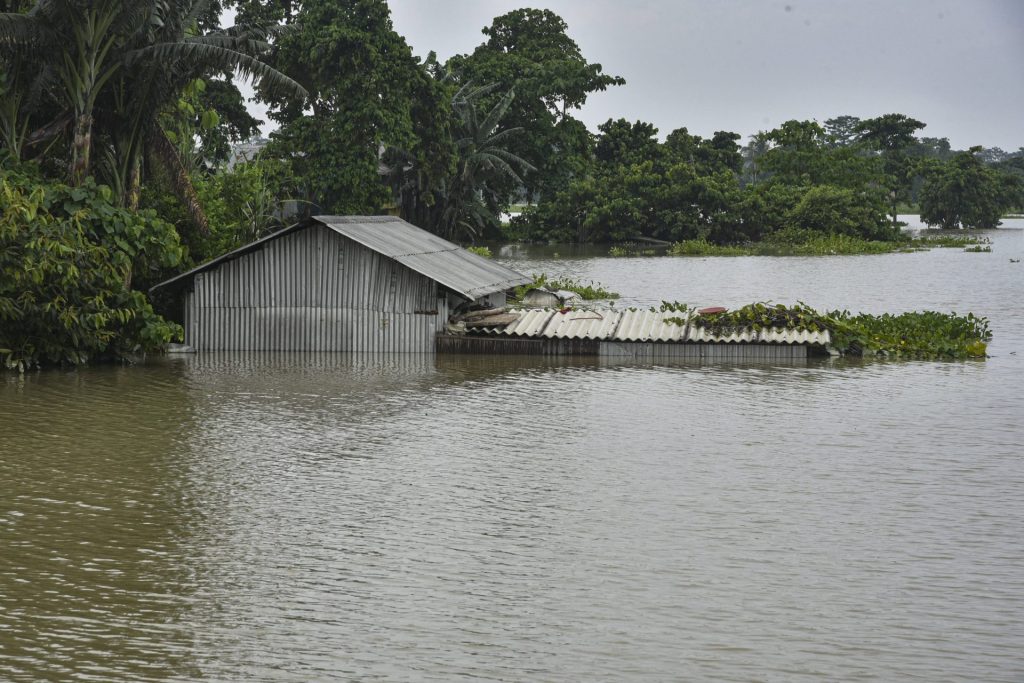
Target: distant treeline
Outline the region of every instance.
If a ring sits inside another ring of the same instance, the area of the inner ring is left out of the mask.
[[[945,138],[914,137],[926,124],[901,114],[889,114],[870,119],[842,116],[823,122],[789,120],[774,130],[756,133],[743,148],[736,133],[720,132],[708,139],[689,134],[686,128],[674,130],[659,143],[656,129],[646,122],[609,121],[600,126],[585,171],[554,193],[544,194],[509,226],[509,237],[527,240],[598,242],[626,241],[640,237],[674,241],[700,239],[719,245],[756,241],[784,232],[802,234],[832,233],[877,240],[898,239],[896,212],[901,203],[918,204],[924,222],[942,228],[993,228],[1003,214],[1024,204],[1024,147],[1013,154],[979,147],[954,152]]]

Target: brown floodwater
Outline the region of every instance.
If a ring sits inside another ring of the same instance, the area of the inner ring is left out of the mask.
[[[764,299],[875,312],[932,309],[988,316],[995,334],[986,361],[957,362],[820,360],[785,364],[641,364],[580,359],[272,354],[218,354],[158,359],[142,365],[0,375],[0,680],[786,680],[1021,681],[1024,675],[1024,263],[1024,230],[994,232],[992,254],[949,250],[877,256],[797,258],[605,258],[599,250],[509,248],[499,256],[519,270],[594,279],[623,294],[618,306],[655,304],[664,299],[727,307]]]

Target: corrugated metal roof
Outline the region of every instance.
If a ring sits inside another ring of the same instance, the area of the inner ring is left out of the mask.
[[[396,217],[384,216],[358,217],[316,216],[313,218],[339,233],[420,273],[471,300],[516,286],[532,282],[532,278],[462,248],[455,244],[410,224]]]
[[[628,309],[622,310],[609,309],[560,311],[549,309],[524,309],[512,311],[520,316],[518,320],[502,328],[478,329],[474,332],[521,337],[572,339],[592,339],[623,342],[648,342],[755,343],[800,344],[828,345],[831,337],[827,331],[816,332],[776,329],[758,331],[745,330],[725,335],[716,335],[704,328],[693,328],[689,323],[690,318],[677,312]],[[668,318],[686,317],[686,325],[666,322]]]
[[[470,300],[532,282],[532,278],[462,248],[457,245],[395,217],[387,216],[316,216],[313,220],[344,236],[400,263]],[[286,228],[214,259],[200,266],[154,286],[151,291],[185,281],[195,275],[259,249],[266,243],[316,224],[309,220]]]

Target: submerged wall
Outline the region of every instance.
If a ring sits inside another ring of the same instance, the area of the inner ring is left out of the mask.
[[[541,338],[457,335],[442,335],[437,337],[437,350],[443,353],[466,353],[557,356],[596,356],[645,360],[665,360],[672,359],[724,361],[733,360],[792,360],[806,359],[812,351],[810,346],[798,344],[738,343],[674,343],[652,342],[620,342],[589,339]]]
[[[266,243],[262,248],[194,276],[192,290],[184,296],[185,343],[198,350],[433,352],[436,337],[448,316],[447,303],[436,282],[319,224]]]

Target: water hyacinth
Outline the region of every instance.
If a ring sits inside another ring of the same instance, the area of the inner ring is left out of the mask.
[[[829,331],[835,351],[845,355],[880,355],[905,358],[942,359],[984,358],[992,335],[987,318],[975,316],[972,312],[965,315],[928,311],[897,314],[852,314],[848,311],[819,312],[802,303],[790,306],[758,302],[727,312],[695,315],[690,321],[692,325],[705,328],[717,334],[726,334],[743,329],[763,330],[772,328],[803,331]]]

